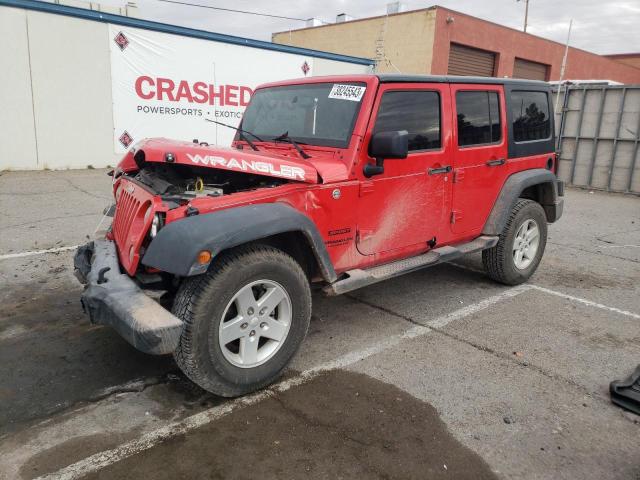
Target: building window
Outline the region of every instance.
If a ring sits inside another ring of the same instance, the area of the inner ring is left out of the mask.
[[[501,141],[501,128],[498,92],[480,91],[462,91],[456,93],[456,102],[458,133],[458,146],[465,146],[489,144]]]
[[[548,98],[547,93],[539,91],[512,91],[510,100],[512,116],[514,140],[516,142],[543,140],[549,139],[551,134],[550,129],[550,120]]]
[[[438,92],[428,91],[391,91],[383,94],[373,132],[407,130],[409,134],[409,151],[436,149],[441,147],[440,128],[440,98]]]

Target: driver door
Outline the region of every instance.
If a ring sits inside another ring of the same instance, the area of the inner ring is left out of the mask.
[[[360,187],[357,245],[359,252],[364,255],[375,255],[377,260],[401,255],[405,252],[426,250],[429,242],[438,236],[443,223],[447,181],[450,182],[451,166],[446,132],[450,132],[450,118],[443,113],[450,110],[449,84],[420,84],[384,85],[380,87],[366,141],[367,146],[373,134],[384,131],[408,130],[409,134],[409,152],[406,159],[388,159],[384,161],[384,172],[368,179],[363,177]],[[365,151],[365,164],[375,162]]]

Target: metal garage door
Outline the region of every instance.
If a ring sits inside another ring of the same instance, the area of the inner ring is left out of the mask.
[[[517,78],[537,80],[546,81],[547,79],[548,65],[543,64],[522,59],[516,57],[514,67],[513,78]]]
[[[490,77],[494,75],[495,67],[495,54],[491,52],[486,51],[452,43],[450,47],[448,70],[448,74],[453,75],[458,75],[481,76]]]

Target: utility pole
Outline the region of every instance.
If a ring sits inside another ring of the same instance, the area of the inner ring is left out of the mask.
[[[558,91],[556,97],[555,112],[557,113],[558,108],[559,104],[560,91],[562,83],[564,79],[565,71],[567,62],[569,45],[573,19],[571,19],[569,25],[567,37],[564,54],[561,66],[560,75],[558,85]],[[565,89],[565,95],[567,95],[567,89]]]
[[[567,61],[568,53],[569,46],[573,19],[570,19],[570,20],[565,48],[563,59],[561,67],[560,78],[560,83],[564,78],[565,70]]]
[[[527,29],[528,20],[529,0],[524,0],[525,4],[525,14],[523,31],[526,33]],[[522,0],[516,0],[519,2]]]

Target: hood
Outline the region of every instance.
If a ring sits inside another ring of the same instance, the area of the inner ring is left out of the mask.
[[[147,139],[136,144],[132,153],[136,154],[142,150],[146,162],[173,163],[209,167],[218,169],[250,173],[308,183],[319,183],[319,171],[311,162],[282,155],[276,155],[266,151],[260,152],[215,146],[201,145],[195,143],[158,138],[159,139]],[[172,157],[173,161],[166,159]]]

